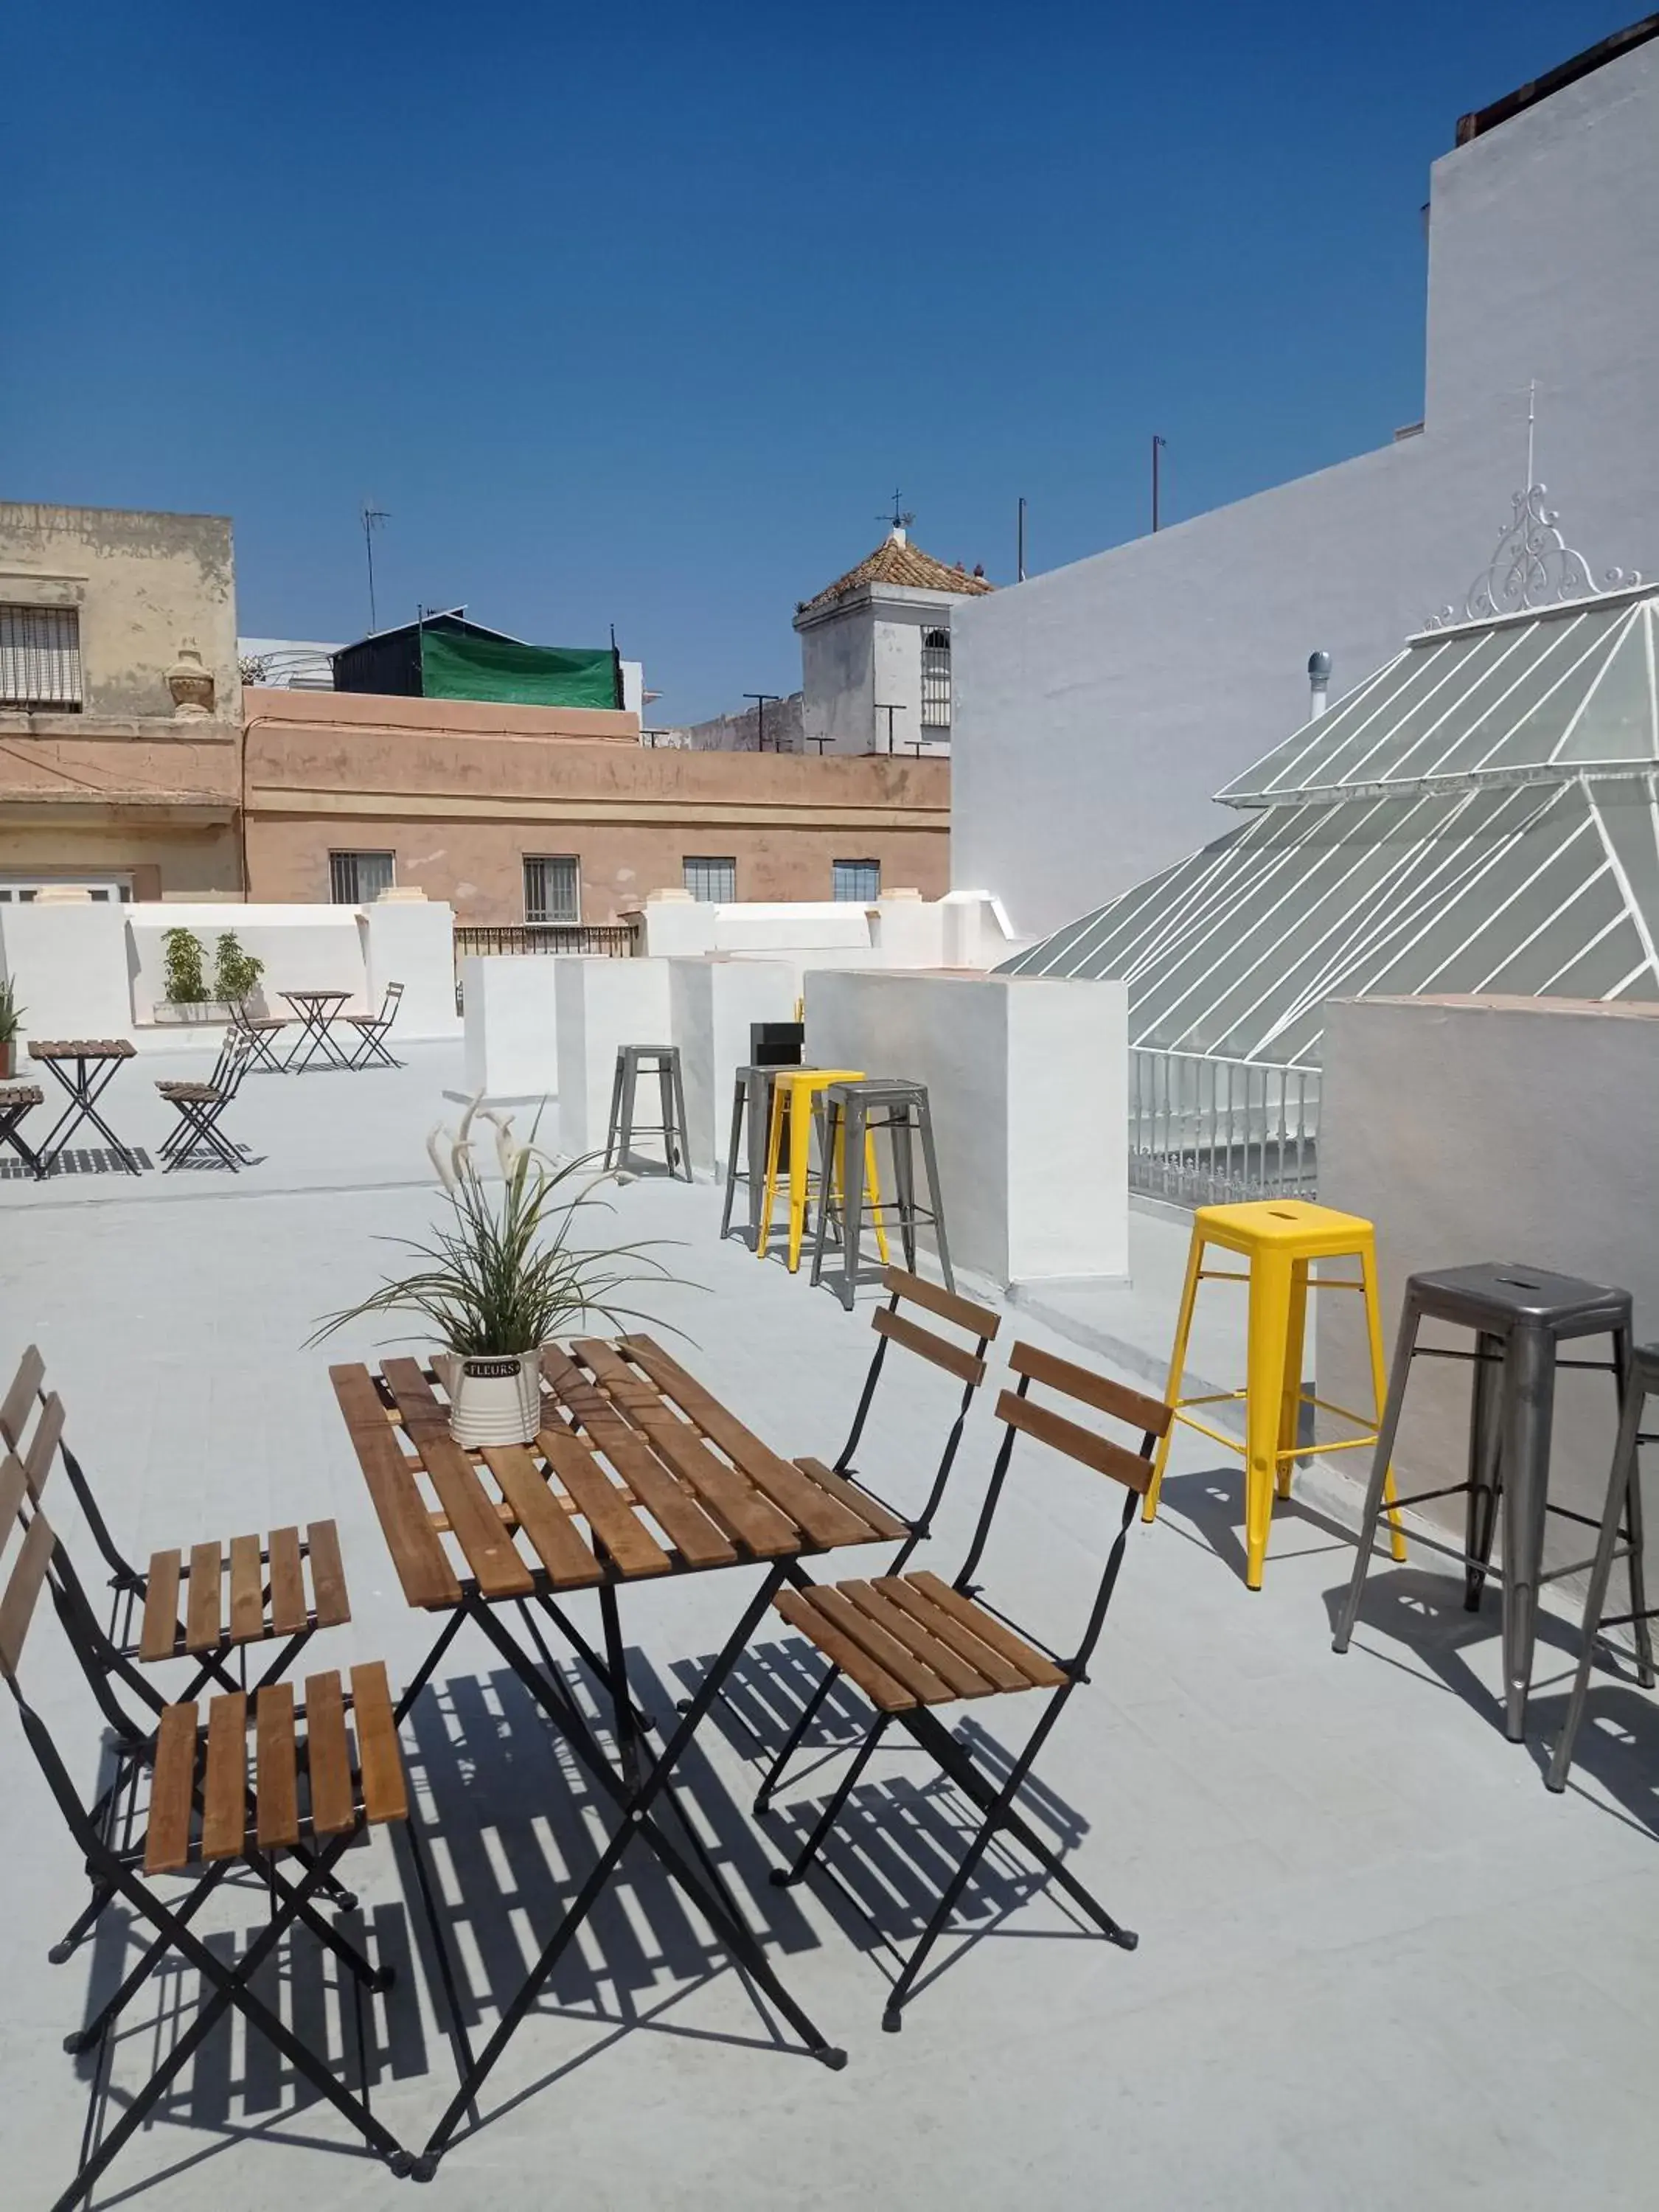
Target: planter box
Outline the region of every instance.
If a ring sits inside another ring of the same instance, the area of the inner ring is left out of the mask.
[[[198,1002],[156,1002],[152,1008],[152,1020],[157,1025],[193,1026],[228,1024],[235,1010],[231,1003],[210,1000]]]

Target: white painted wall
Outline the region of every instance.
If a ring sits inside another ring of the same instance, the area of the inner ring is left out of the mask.
[[[883,585],[862,586],[833,608],[797,620],[802,650],[802,720],[805,743],[810,747],[823,739],[824,750],[862,754],[888,749],[889,716],[878,708],[892,705],[892,750],[903,753],[917,743],[948,749],[949,728],[924,728],[921,720],[922,633],[936,628],[950,631],[961,607],[978,603],[973,596]]]
[[[1002,1284],[1126,1274],[1127,1267],[1127,992],[1120,983],[1036,978],[813,970],[805,978],[808,1062],[861,1068],[870,1076],[908,1077],[927,1084],[939,1154],[947,1236],[956,1263]]]
[[[556,1096],[558,1085],[556,957],[469,957],[462,965],[465,1080],[469,1095],[483,1094],[492,1100],[526,1100]]]
[[[760,1021],[792,1021],[800,987],[799,969],[791,962],[754,959],[698,958],[669,961],[672,1041],[679,1049],[693,1172],[710,1176],[723,1170],[728,1140],[734,1073],[750,1060],[750,1024]]]
[[[1638,1341],[1659,1339],[1659,1245],[1653,1223],[1659,1112],[1659,1007],[1533,1000],[1335,1000],[1327,1008],[1319,1152],[1320,1200],[1376,1223],[1387,1356],[1391,1358],[1404,1282],[1409,1273],[1492,1260],[1536,1265],[1632,1291]],[[1559,1376],[1551,1495],[1555,1501],[1600,1516],[1616,1425],[1610,1378],[1571,1372]],[[1468,1369],[1422,1359],[1414,1365],[1397,1457],[1410,1490],[1461,1480],[1466,1466]],[[1369,1376],[1354,1300],[1318,1300],[1317,1371],[1321,1396],[1352,1407],[1369,1404]],[[1568,1534],[1551,1533],[1551,1561],[1587,1557],[1594,1538],[1565,1523]],[[1423,1340],[1468,1346],[1468,1337],[1430,1327]],[[1650,1573],[1659,1571],[1659,1514],[1647,1540]],[[1428,1510],[1461,1528],[1460,1498]],[[1601,1344],[1569,1346],[1569,1356],[1603,1357]]]
[[[0,973],[13,982],[22,1015],[15,1060],[18,1077],[28,1076],[27,1040],[125,1039],[131,1035],[131,1010],[128,986],[126,909],[116,903],[37,902],[0,907]]]
[[[559,1087],[559,1147],[564,1154],[579,1155],[602,1150],[605,1141],[617,1049],[622,1044],[658,1045],[672,1042],[668,961],[652,957],[615,959],[602,957],[559,956],[525,962],[555,969],[556,1069]],[[654,1099],[640,1118],[655,1121]]]
[[[1423,434],[955,610],[952,878],[997,891],[1022,936],[1060,926],[1237,825],[1210,794],[1306,719],[1308,654],[1322,647],[1334,656],[1332,701],[1364,678],[1442,604],[1462,597],[1488,559],[1526,473],[1528,384],[1537,381],[1536,471],[1592,567],[1659,568],[1659,441],[1653,434],[1659,326],[1659,43],[1647,44],[1440,160],[1432,170],[1425,403],[1402,391],[1398,420],[1425,415]],[[1408,194],[1399,221],[1418,221]]]
[[[392,892],[362,908],[365,993],[370,1011],[380,1012],[389,983],[401,981],[404,988],[389,1044],[395,1055],[398,1040],[455,1038],[463,1030],[455,1000],[453,913],[447,904]]]
[[[804,965],[991,967],[1019,949],[999,902],[983,891],[962,890],[933,902],[889,894],[872,907],[848,902],[750,902],[719,905],[673,897],[649,899],[641,916],[646,949],[653,957],[688,957],[719,953],[735,957],[789,957]]]

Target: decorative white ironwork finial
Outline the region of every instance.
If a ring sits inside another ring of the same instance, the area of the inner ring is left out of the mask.
[[[1547,489],[1540,483],[1514,495],[1514,516],[1500,537],[1491,562],[1470,587],[1461,612],[1449,602],[1425,624],[1428,630],[1524,611],[1639,585],[1640,572],[1611,568],[1598,587],[1583,556],[1566,544],[1558,526],[1559,514],[1544,505]]]

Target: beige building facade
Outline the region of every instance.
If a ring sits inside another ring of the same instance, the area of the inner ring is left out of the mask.
[[[632,714],[252,689],[246,693],[246,836],[249,896],[264,901],[327,900],[331,881],[351,872],[448,901],[465,923],[614,922],[662,887],[745,900],[818,900],[908,886],[936,898],[949,886],[949,764],[931,759],[703,753],[642,748]]]
[[[0,901],[16,897],[44,882],[84,881],[104,896],[160,896],[163,888],[195,894],[240,884],[238,817],[241,734],[231,524],[224,518],[0,502]]]
[[[82,884],[100,899],[223,898],[359,903],[396,884],[451,903],[463,923],[614,922],[664,887],[714,899],[817,900],[911,886],[935,897],[949,886],[949,790],[945,763],[917,759],[697,754],[641,746],[637,713],[240,686],[231,525],[223,518],[0,504],[0,902],[29,899],[48,884]]]

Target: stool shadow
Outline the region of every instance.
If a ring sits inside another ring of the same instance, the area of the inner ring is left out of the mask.
[[[1223,1467],[1165,1476],[1160,1492],[1158,1517],[1171,1516],[1243,1581],[1247,1571],[1247,1553],[1243,1536],[1245,1499],[1243,1468],[1237,1462]],[[1355,1539],[1352,1529],[1297,1497],[1293,1491],[1288,1498],[1275,1498],[1267,1555],[1268,1571],[1276,1558],[1342,1549],[1352,1553]],[[1287,1536],[1288,1525],[1295,1523],[1295,1531]]]
[[[1407,1649],[1436,1678],[1501,1734],[1504,1703],[1501,1688],[1482,1680],[1464,1656],[1479,1646],[1497,1647],[1501,1640],[1501,1595],[1496,1575],[1489,1579],[1479,1612],[1465,1610],[1463,1576],[1411,1565],[1397,1565],[1381,1553],[1368,1574],[1356,1623],[1354,1647],[1393,1665],[1406,1663],[1358,1640],[1364,1632]],[[1568,1668],[1576,1664],[1580,1644],[1576,1624],[1541,1611],[1537,1616],[1534,1674],[1551,1653],[1559,1654]],[[1537,1718],[1548,1711],[1557,1721],[1565,1711],[1566,1692],[1554,1698],[1547,1689],[1528,1695],[1528,1741],[1540,1738]],[[1334,1634],[1347,1600],[1346,1581],[1322,1594]],[[1553,1735],[1543,1739],[1536,1753],[1547,1765]]]
[[[924,1778],[896,1774],[860,1782],[845,1803],[808,1879],[847,1941],[865,1953],[894,1949],[920,1935],[982,1821],[982,1814],[929,1759]],[[826,1671],[823,1658],[806,1639],[793,1638],[751,1646],[727,1680],[730,1705],[714,1708],[727,1741],[750,1760],[769,1765]],[[842,1756],[862,1742],[875,1717],[867,1702],[839,1679],[805,1735],[765,1827],[782,1857],[791,1861],[813,1829],[839,1778]],[[996,1838],[957,1908],[951,1933],[970,1942],[996,1931],[1020,1906],[1048,1888],[1048,1878],[1010,1838]],[[1016,1802],[1022,1813],[1064,1853],[1077,1847],[1089,1830],[1082,1814],[1035,1777],[1028,1777]],[[994,1788],[1006,1780],[1016,1755],[978,1721],[964,1717],[952,1731]],[[924,1757],[907,1735],[893,1730],[877,1755]],[[702,1680],[708,1661],[689,1661],[674,1667],[689,1692]],[[1073,1907],[1058,1894],[1052,1900],[1070,1918]]]
[[[1598,1653],[1565,1787],[1605,1811],[1610,1809],[1659,1841],[1659,1702],[1635,1682],[1633,1662],[1622,1676],[1613,1674],[1605,1655]],[[1547,1770],[1569,1702],[1570,1686],[1529,1698],[1528,1720],[1536,1715],[1540,1723],[1535,1735],[1529,1724],[1528,1747],[1541,1772]],[[1586,1778],[1598,1784],[1604,1798],[1583,1787]]]

